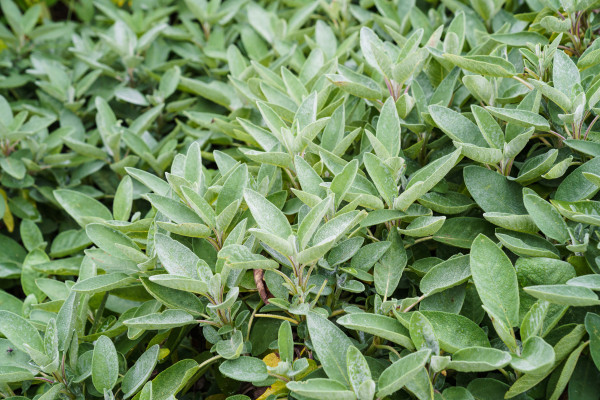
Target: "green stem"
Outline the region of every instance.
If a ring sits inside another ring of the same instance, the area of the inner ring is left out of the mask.
[[[299,322],[291,318],[283,316],[272,314],[256,314],[253,316],[258,317],[269,318],[276,319],[285,320],[296,325],[298,325]]]

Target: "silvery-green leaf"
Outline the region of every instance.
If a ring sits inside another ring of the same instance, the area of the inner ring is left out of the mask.
[[[383,371],[379,379],[377,397],[385,397],[399,390],[418,373],[428,360],[431,354],[430,349],[425,349],[413,353],[402,358]]]
[[[159,351],[159,345],[153,345],[141,355],[130,369],[125,374],[121,386],[123,392],[124,398],[129,398],[138,390],[142,387],[153,371],[158,359]]]
[[[537,285],[537,286],[524,287],[525,292],[539,299],[555,304],[571,306],[579,306],[579,307],[596,305],[600,304],[598,297],[592,290],[586,287],[567,285]]]
[[[472,347],[459,350],[452,355],[452,360],[446,368],[461,372],[482,372],[495,370],[503,368],[511,362],[511,357],[510,353],[498,349],[482,347]]]
[[[544,373],[545,372],[552,367],[555,361],[555,354],[553,348],[541,338],[537,336],[532,336],[523,342],[523,349],[521,355],[513,355],[510,363],[513,368],[518,371],[535,375]]]
[[[220,259],[224,259],[231,268],[250,269],[270,269],[278,267],[278,263],[259,254],[252,253],[250,249],[244,245],[232,244],[225,247],[219,251],[218,256]]]
[[[392,172],[388,166],[378,157],[370,153],[366,153],[364,156],[364,162],[368,172],[379,192],[388,206],[393,205],[393,200],[398,194],[398,189]]]
[[[532,126],[541,131],[548,131],[550,128],[548,121],[538,114],[530,111],[524,110],[492,107],[488,107],[485,109],[498,118],[511,123],[528,128]]]
[[[478,127],[470,120],[457,112],[445,107],[437,105],[431,105],[428,109],[437,126],[453,140],[462,143],[471,144],[480,147],[487,147],[487,143],[481,133]]]
[[[494,56],[474,55],[476,56],[461,56],[445,53],[443,58],[445,58],[455,65],[466,70],[477,74],[494,77],[511,77],[516,74],[514,65],[500,57]]]
[[[311,341],[325,371],[330,378],[336,381],[349,384],[349,379],[347,373],[346,354],[351,343],[345,334],[332,322],[313,312],[307,313],[307,317],[308,330],[311,336]]]
[[[554,54],[553,73],[553,79],[554,87],[569,97],[572,95],[572,89],[574,85],[580,83],[580,76],[578,68],[572,60],[561,50],[556,50]]]
[[[386,316],[368,313],[355,313],[345,315],[337,320],[338,324],[348,328],[371,334],[385,339],[409,349],[414,349],[414,346],[409,336],[408,330],[395,319]]]
[[[104,389],[112,389],[116,383],[118,378],[118,357],[117,352],[113,343],[107,336],[102,335],[97,341],[94,347],[92,362],[92,381],[96,390],[103,392]]]
[[[292,233],[291,228],[287,219],[280,209],[260,194],[250,189],[244,189],[244,198],[257,223],[262,229],[283,239],[287,239]]]
[[[112,214],[103,204],[83,193],[65,189],[59,189],[54,192],[54,195],[58,201],[67,212],[84,228],[89,222],[100,222],[112,219]]]
[[[510,260],[502,250],[490,239],[480,234],[475,240],[471,248],[470,261],[471,272],[478,292],[482,302],[488,309],[492,310],[495,315],[503,319],[509,327],[517,326],[518,322],[519,299],[518,286],[516,272]]]
[[[350,383],[355,393],[358,395],[361,385],[367,381],[371,380],[371,375],[370,368],[365,358],[359,350],[356,347],[352,346],[347,349],[346,361]]]
[[[476,122],[484,138],[490,147],[500,149],[502,149],[504,144],[504,133],[496,121],[487,110],[479,106],[473,105],[471,109]]]
[[[502,228],[519,232],[532,233],[536,233],[539,229],[533,220],[529,215],[518,215],[496,212],[490,212],[488,213],[483,213],[483,217],[488,221]]]
[[[411,339],[418,350],[427,349],[431,350],[433,355],[439,355],[440,351],[440,346],[432,326],[428,319],[422,314],[417,311],[412,314],[409,326],[409,331]]]
[[[468,255],[464,255],[451,258],[432,267],[421,280],[420,285],[420,290],[425,294],[429,296],[443,291],[447,289],[461,284],[467,281],[471,276],[470,264]]]
[[[447,217],[444,216],[429,216],[425,217],[418,217],[412,221],[403,229],[399,229],[400,233],[406,236],[419,237],[423,237],[432,235],[436,233],[442,226]]]
[[[444,178],[461,158],[460,148],[457,150],[430,163],[413,174],[405,190],[394,202],[394,209],[407,210],[410,205],[417,199],[426,193]]]
[[[200,260],[198,256],[187,247],[181,243],[163,234],[155,234],[155,247],[159,258],[163,266],[170,274],[188,277],[194,279],[198,279],[197,264]]]
[[[141,328],[149,330],[158,329],[169,329],[190,324],[197,323],[192,316],[183,310],[165,310],[164,312],[160,313],[151,314],[126,320],[122,323],[128,327]]]
[[[462,155],[471,159],[474,161],[486,164],[497,164],[503,160],[503,153],[501,150],[494,148],[481,147],[477,146],[467,143],[462,143],[454,140],[454,145],[461,150]]]
[[[524,317],[520,329],[520,335],[522,340],[526,340],[530,337],[535,336],[539,336],[543,328],[544,319],[551,304],[545,301],[539,301],[534,303]]]
[[[348,387],[334,379],[317,378],[313,378],[308,380],[299,382],[291,381],[286,384],[287,388],[294,393],[309,398],[320,400],[329,400],[333,399],[340,400],[352,400],[356,399],[355,393],[347,388]]]
[[[559,251],[554,245],[540,236],[527,233],[516,232],[505,229],[498,229],[496,232],[496,236],[504,246],[517,255],[536,257],[559,258]]]
[[[91,294],[110,290],[127,286],[133,283],[134,279],[127,274],[118,272],[112,273],[102,275],[94,276],[78,282],[73,286],[72,290],[79,292]]]
[[[531,190],[524,189],[524,203],[530,216],[543,233],[547,236],[558,241],[559,243],[563,243],[570,239],[568,228],[562,217],[554,206],[544,200]]]
[[[566,282],[568,285],[584,287],[588,288],[595,291],[600,291],[600,275],[594,274],[590,274],[588,275],[583,275],[573,278]]]

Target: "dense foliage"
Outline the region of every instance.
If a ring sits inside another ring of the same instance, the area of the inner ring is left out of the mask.
[[[600,104],[600,2],[596,0],[320,0],[133,0],[127,3],[96,0],[46,2],[0,0],[0,397],[14,399],[134,399],[139,400],[280,398],[330,400],[416,399],[429,400],[551,399],[598,400],[600,396],[600,209]]]

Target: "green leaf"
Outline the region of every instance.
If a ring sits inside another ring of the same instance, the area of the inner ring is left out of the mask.
[[[600,187],[594,184],[585,178],[584,173],[597,173],[600,169],[600,157],[596,157],[581,165],[567,176],[559,185],[555,193],[554,199],[562,201],[578,201],[588,199],[600,190]]]
[[[436,265],[427,272],[420,282],[420,289],[425,295],[430,296],[466,282],[471,277],[470,260],[469,255],[453,257]]]
[[[407,261],[407,255],[403,243],[397,230],[392,230],[388,236],[388,241],[391,241],[391,246],[378,262],[375,264],[374,273],[374,278],[375,288],[378,293],[385,297],[392,296],[398,285]]]
[[[395,362],[389,367],[384,370],[379,378],[377,396],[381,398],[390,395],[404,387],[421,369],[429,359],[431,352],[428,348],[408,355]]]
[[[534,303],[524,317],[520,329],[520,335],[522,340],[524,341],[533,336],[538,336],[542,332],[544,321],[550,307],[550,303],[543,301],[539,301]]]
[[[346,164],[342,170],[337,174],[335,176],[331,183],[330,188],[333,193],[335,193],[335,202],[336,208],[340,204],[350,189],[354,182],[358,169],[358,160],[355,159],[350,162]]]
[[[260,194],[250,189],[244,189],[244,198],[255,220],[260,228],[281,238],[287,240],[292,233],[290,225],[287,219],[280,209]]]
[[[445,312],[435,311],[420,311],[429,321],[433,326],[436,337],[440,344],[442,350],[453,353],[463,348],[474,347],[490,347],[487,335],[475,322],[464,316]]]
[[[117,352],[111,339],[103,335],[96,341],[93,352],[92,363],[92,381],[94,386],[98,391],[102,392],[106,389],[111,390],[117,382],[118,377],[119,365]]]
[[[140,251],[138,246],[125,234],[117,230],[102,224],[94,223],[86,225],[86,233],[91,240],[100,248],[109,254],[115,257],[127,260],[130,259],[141,263],[147,261],[147,256]]]
[[[365,153],[364,158],[365,166],[377,189],[387,205],[391,207],[394,199],[398,194],[398,189],[391,170],[379,157],[370,153]]]
[[[498,212],[519,215],[528,213],[522,201],[522,190],[520,185],[507,179],[503,176],[486,168],[475,166],[467,166],[463,171],[465,185],[466,185],[469,192],[481,209],[486,212]]]
[[[433,355],[439,355],[440,351],[440,347],[431,324],[424,315],[417,311],[412,313],[409,326],[409,331],[411,339],[418,350],[426,349],[430,349]]]
[[[482,347],[471,347],[459,350],[452,355],[452,359],[446,368],[461,372],[483,372],[496,370],[507,366],[511,361],[511,357],[510,353],[498,349]]]
[[[161,274],[159,275],[154,275],[149,278],[150,281],[159,285],[169,288],[176,289],[180,291],[203,294],[207,294],[209,291],[208,286],[208,282],[202,280],[189,278],[182,276],[167,274]],[[208,278],[213,274],[206,276]]]
[[[430,190],[436,185],[445,177],[461,158],[461,151],[459,149],[451,153],[437,159],[419,170],[412,175],[406,189],[394,202],[394,208],[406,211],[411,204]]]
[[[542,131],[549,131],[550,127],[548,121],[543,117],[536,113],[527,110],[503,108],[487,107],[486,110],[496,117],[510,123],[528,128],[532,126],[537,130]]]
[[[554,365],[555,359],[555,354],[553,348],[541,338],[537,336],[532,336],[523,343],[523,349],[521,355],[512,355],[511,367],[520,372],[536,375],[542,374],[546,372]]]
[[[231,268],[240,269],[273,269],[278,267],[278,264],[275,260],[269,259],[259,254],[252,253],[249,248],[243,245],[233,244],[226,246],[218,252],[219,259],[224,259]]]
[[[389,97],[385,102],[381,109],[376,131],[376,137],[387,149],[391,157],[395,157],[399,155],[400,149],[401,132],[400,119],[399,119],[395,103],[393,97]]]
[[[536,180],[551,169],[558,156],[558,149],[554,149],[542,154],[531,158],[527,160],[519,171],[519,175],[514,180],[520,183],[525,184]]]
[[[588,275],[584,275],[576,277],[571,279],[566,282],[568,285],[585,287],[595,291],[600,291],[600,275],[592,274]]]
[[[303,219],[298,228],[298,233],[299,249],[304,250],[312,238],[316,230],[317,230],[323,219],[332,206],[333,200],[331,196],[329,196],[313,207]]]
[[[524,288],[525,292],[536,298],[550,302],[550,303],[569,306],[578,306],[580,307],[596,305],[600,304],[598,297],[593,291],[585,287],[565,285],[537,285]]]
[[[8,174],[18,180],[24,179],[27,172],[27,169],[25,165],[22,160],[15,157],[4,157],[0,159],[0,167]]]
[[[519,296],[516,272],[510,260],[502,250],[491,240],[481,234],[474,241],[471,248],[470,261],[472,276],[483,305],[497,316],[501,318],[508,327],[513,327],[518,324],[519,316]]]
[[[18,382],[31,380],[35,376],[32,372],[24,368],[13,366],[6,366],[0,365],[0,383],[4,384],[8,382]]]
[[[429,110],[430,114],[437,126],[453,140],[462,143],[470,144],[484,148],[487,147],[487,143],[481,133],[478,127],[470,120],[457,112],[445,107],[437,105],[430,105]]]
[[[226,207],[235,202],[242,199],[244,189],[248,181],[248,170],[246,164],[241,164],[231,173],[225,181],[221,189],[217,198],[215,212],[218,214],[222,213]]]
[[[99,222],[112,219],[112,215],[109,209],[101,203],[85,194],[67,189],[54,190],[53,194],[62,207],[74,218],[77,223],[83,227],[92,222]]]
[[[531,233],[536,233],[539,229],[533,220],[529,215],[517,215],[495,212],[491,212],[489,213],[484,213],[483,216],[486,220],[502,228],[518,232]]]
[[[142,316],[125,320],[123,324],[129,327],[148,330],[153,330],[170,329],[196,323],[195,319],[188,312],[181,310],[166,310],[161,313],[155,313]]]
[[[188,277],[194,279],[198,279],[198,263],[201,261],[197,255],[193,253],[190,249],[181,243],[163,234],[155,234],[155,246],[158,257],[164,267],[170,274]]]
[[[284,321],[279,327],[278,336],[278,346],[279,354],[281,361],[286,362],[293,362],[294,358],[294,349],[293,334],[290,323],[288,321]]]
[[[172,365],[160,373],[152,380],[151,391],[152,392],[151,397],[152,400],[167,400],[179,392],[198,369],[198,365],[195,360],[186,359],[178,362]],[[141,393],[145,392],[148,385],[146,383],[144,390],[134,397],[135,400],[141,400]]]
[[[256,382],[265,380],[268,377],[267,372],[267,367],[262,360],[252,357],[243,356],[233,360],[227,360],[219,365],[219,371],[225,376],[239,381],[248,382]]]
[[[529,44],[539,44],[543,46],[548,44],[548,39],[544,36],[536,32],[527,32],[523,32],[505,33],[496,33],[489,36],[494,40],[500,43],[506,44],[510,46],[521,47],[527,46]]]
[[[493,226],[486,221],[480,218],[470,217],[457,217],[448,219],[447,219],[441,229],[434,234],[433,239],[436,241],[460,248],[469,249],[471,246],[474,239],[480,234],[484,234],[487,236],[493,235],[494,231]]]
[[[586,330],[589,335],[590,339],[590,352],[592,359],[599,370],[600,370],[600,315],[588,312],[585,317],[585,326]]]
[[[239,331],[235,331],[229,339],[221,340],[218,341],[215,347],[216,350],[219,355],[228,360],[238,359],[243,350],[244,346],[242,333]]]
[[[131,284],[136,280],[124,273],[117,272],[91,277],[78,282],[72,287],[73,291],[90,294],[109,291],[115,289],[124,287]]]
[[[545,201],[534,192],[530,190],[525,189],[523,198],[526,209],[533,220],[543,233],[547,236],[558,241],[560,243],[566,243],[570,238],[569,232],[566,224],[556,208],[549,203]]]
[[[206,225],[213,229],[216,227],[216,222],[217,214],[206,200],[200,195],[189,187],[185,186],[182,188],[182,192],[185,198],[190,206],[200,217]]]
[[[446,216],[423,216],[416,218],[412,221],[403,229],[399,229],[400,233],[406,236],[417,237],[421,237],[430,236],[436,233],[443,225],[446,219]]]
[[[556,50],[554,54],[553,73],[553,83],[555,88],[559,90],[567,96],[572,97],[572,89],[575,85],[580,83],[580,76],[578,68],[572,60],[561,50]]]
[[[150,295],[170,308],[181,309],[186,311],[193,315],[198,315],[204,312],[204,303],[196,296],[194,294],[162,286],[149,280],[146,278],[141,278],[141,282]]]
[[[27,351],[26,345],[35,350],[40,352],[44,352],[44,346],[40,334],[27,320],[20,316],[9,311],[0,310],[0,331],[18,350]]]
[[[371,334],[385,339],[409,349],[415,349],[411,340],[407,329],[395,319],[386,316],[368,313],[353,313],[345,315],[337,320],[337,323],[347,328]]]
[[[172,221],[178,224],[193,223],[202,223],[202,219],[192,210],[180,202],[167,197],[156,194],[147,194],[146,197],[154,207]]]
[[[131,178],[129,176],[125,176],[121,181],[119,185],[115,194],[115,198],[113,204],[113,213],[115,219],[120,220],[127,221],[131,212],[133,197],[133,187]]]
[[[514,253],[521,256],[532,257],[559,258],[559,250],[548,241],[539,236],[526,233],[514,232],[503,229],[496,229],[496,236],[504,246]]]
[[[346,354],[351,343],[347,336],[336,326],[331,322],[323,317],[313,312],[311,312],[306,315],[307,321],[308,331],[310,335],[311,341],[324,370],[330,378],[341,383],[350,384],[347,373]]]
[[[447,388],[443,392],[443,399],[446,400],[476,400],[467,389],[463,387],[459,386],[452,386]]]
[[[509,78],[516,74],[515,66],[501,57],[485,55],[462,56],[446,53],[442,56],[454,65],[471,72],[481,75],[495,77],[502,77]]]
[[[356,347],[352,346],[347,349],[346,361],[350,383],[355,393],[359,394],[361,385],[369,381],[372,381],[371,376],[370,368],[365,358],[359,350]]]
[[[551,396],[550,395],[550,400],[558,400],[569,382],[574,371],[580,356],[582,352],[588,344],[583,342],[580,346],[571,353],[565,362],[557,381],[553,392]]]
[[[429,192],[419,198],[418,201],[421,205],[431,209],[437,213],[449,215],[462,213],[472,208],[475,204],[470,197],[464,195],[456,192],[436,193],[438,192]]]
[[[128,174],[141,183],[156,193],[162,196],[166,195],[171,189],[168,183],[153,174],[136,168],[126,167],[125,169]]]
[[[146,382],[151,375],[157,363],[160,348],[159,345],[155,344],[148,349],[139,357],[131,368],[124,375],[121,385],[121,389],[123,392],[123,397],[126,399],[130,397],[138,391]]]
[[[336,86],[352,95],[362,98],[375,100],[381,98],[381,90],[377,83],[371,79],[355,72],[340,65],[338,67],[338,74],[329,74],[325,76]]]
[[[304,381],[298,382],[291,381],[287,383],[286,386],[289,390],[301,396],[305,396],[308,398],[320,400],[328,400],[332,399],[341,400],[354,400],[356,397],[353,391],[348,390],[346,386],[335,380],[322,378],[315,378]]]
[[[502,149],[504,145],[504,133],[500,126],[487,110],[479,106],[473,105],[471,107],[473,115],[483,137],[490,147],[498,149]]]

